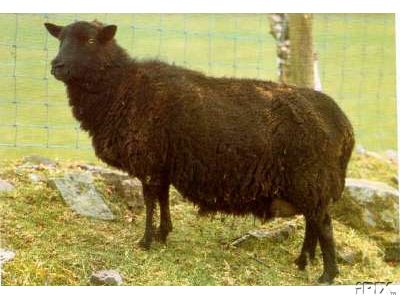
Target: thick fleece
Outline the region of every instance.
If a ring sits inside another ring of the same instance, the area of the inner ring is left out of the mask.
[[[347,165],[354,145],[353,129],[348,119],[336,103],[328,96],[314,90],[259,80],[209,77],[201,73],[158,61],[138,61],[129,57],[116,43],[112,35],[104,41],[108,28],[100,23],[78,22],[64,27],[48,24],[48,31],[65,43],[53,63],[53,72],[57,78],[65,82],[73,113],[83,129],[89,132],[97,156],[106,163],[139,178],[143,182],[147,219],[142,246],[148,248],[153,238],[153,215],[156,202],[160,204],[161,216],[159,236],[164,240],[172,229],[168,201],[168,188],[171,184],[186,198],[197,205],[202,213],[217,212],[239,215],[252,214],[264,220],[278,215],[280,203],[294,213],[304,214],[306,221],[306,234],[302,251],[296,262],[301,270],[307,263],[307,256],[314,258],[316,243],[320,241],[324,262],[324,272],[319,281],[332,281],[338,272],[336,263],[329,204],[340,199],[344,186]],[[79,40],[97,38],[96,52],[90,56]]]

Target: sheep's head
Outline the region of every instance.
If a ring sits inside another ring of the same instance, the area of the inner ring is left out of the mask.
[[[60,41],[59,51],[57,55],[51,63],[52,67],[51,72],[57,79],[67,83],[70,81],[85,81],[89,75],[97,77],[101,76],[101,74],[112,62],[116,46],[114,39],[117,27],[114,25],[104,25],[97,21],[89,22],[79,21],[66,26],[60,26],[49,23],[44,24],[50,34],[55,37]]]

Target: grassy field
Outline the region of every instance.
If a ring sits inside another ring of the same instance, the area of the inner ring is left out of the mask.
[[[262,225],[251,217],[241,218],[218,215],[211,217],[199,217],[195,208],[180,197],[178,193],[171,191],[171,210],[174,227],[166,245],[155,243],[150,251],[142,251],[136,243],[143,234],[145,212],[131,212],[124,201],[115,197],[104,184],[98,182],[98,188],[103,193],[108,204],[117,217],[115,221],[103,221],[79,216],[64,203],[58,193],[44,183],[32,184],[24,172],[15,173],[17,161],[4,162],[0,163],[0,177],[9,180],[18,188],[8,195],[0,195],[0,214],[2,218],[0,225],[1,247],[16,250],[15,260],[4,264],[2,272],[2,285],[88,285],[91,272],[103,269],[116,269],[123,275],[125,285],[314,285],[322,270],[322,260],[318,249],[316,262],[305,271],[298,271],[293,262],[299,253],[304,235],[304,227],[302,218],[295,219],[300,226],[292,236],[280,242],[250,239],[236,247],[230,246],[230,242],[254,228],[275,228],[283,223],[278,219]],[[361,258],[351,265],[340,263],[339,267],[341,272],[334,284],[354,284],[359,281],[383,282],[399,280],[400,276],[400,265],[389,265],[383,261],[381,251],[370,238],[334,220],[335,237],[338,249],[344,248],[361,253]],[[355,156],[350,166],[349,175],[383,181],[393,185],[391,178],[396,172],[396,166],[372,158]],[[59,170],[70,170],[70,163],[63,161]],[[43,174],[51,175],[44,169]]]
[[[91,20],[95,18],[108,23],[116,23],[119,27],[116,39],[134,56],[140,58],[156,57],[169,62],[199,70],[214,76],[226,76],[249,77],[275,80],[277,72],[274,40],[270,37],[268,21],[266,15],[208,15],[204,14],[180,15],[125,14],[89,15],[59,14],[55,15],[31,14],[1,14],[0,19],[0,158],[17,158],[27,154],[36,153],[55,158],[95,160],[89,141],[85,133],[80,132],[71,116],[63,85],[49,75],[49,61],[56,55],[57,41],[46,33],[42,23],[46,21],[62,24],[67,24],[77,19]],[[319,56],[321,78],[324,91],[335,98],[351,119],[355,128],[358,143],[371,150],[382,151],[396,146],[395,60],[394,15],[316,14],[314,25],[315,45]]]

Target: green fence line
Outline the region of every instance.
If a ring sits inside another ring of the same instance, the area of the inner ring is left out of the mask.
[[[48,35],[43,25],[46,21],[64,25],[77,20],[97,20],[118,25],[117,40],[131,55],[140,59],[154,58],[201,71],[211,76],[248,77],[266,80],[277,80],[277,75],[275,42],[269,32],[269,23],[267,14],[1,14],[0,19],[0,155],[7,157],[18,156],[31,151],[50,153],[68,158],[70,153],[78,157],[94,157],[88,136],[79,130],[79,126],[72,117],[63,84],[55,80],[49,73],[49,65],[58,48],[57,41]],[[379,151],[396,148],[395,38],[393,14],[315,14],[314,19],[314,41],[318,56],[323,91],[332,96],[349,116],[355,128],[357,142],[369,149]]]

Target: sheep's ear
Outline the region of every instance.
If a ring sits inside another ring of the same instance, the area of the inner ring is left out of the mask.
[[[60,26],[50,23],[44,23],[45,26],[49,33],[53,36],[57,38],[59,38],[60,33],[63,28],[64,27]]]
[[[98,39],[102,42],[106,42],[112,39],[115,35],[117,28],[117,26],[115,25],[107,25],[102,28],[98,35]]]

